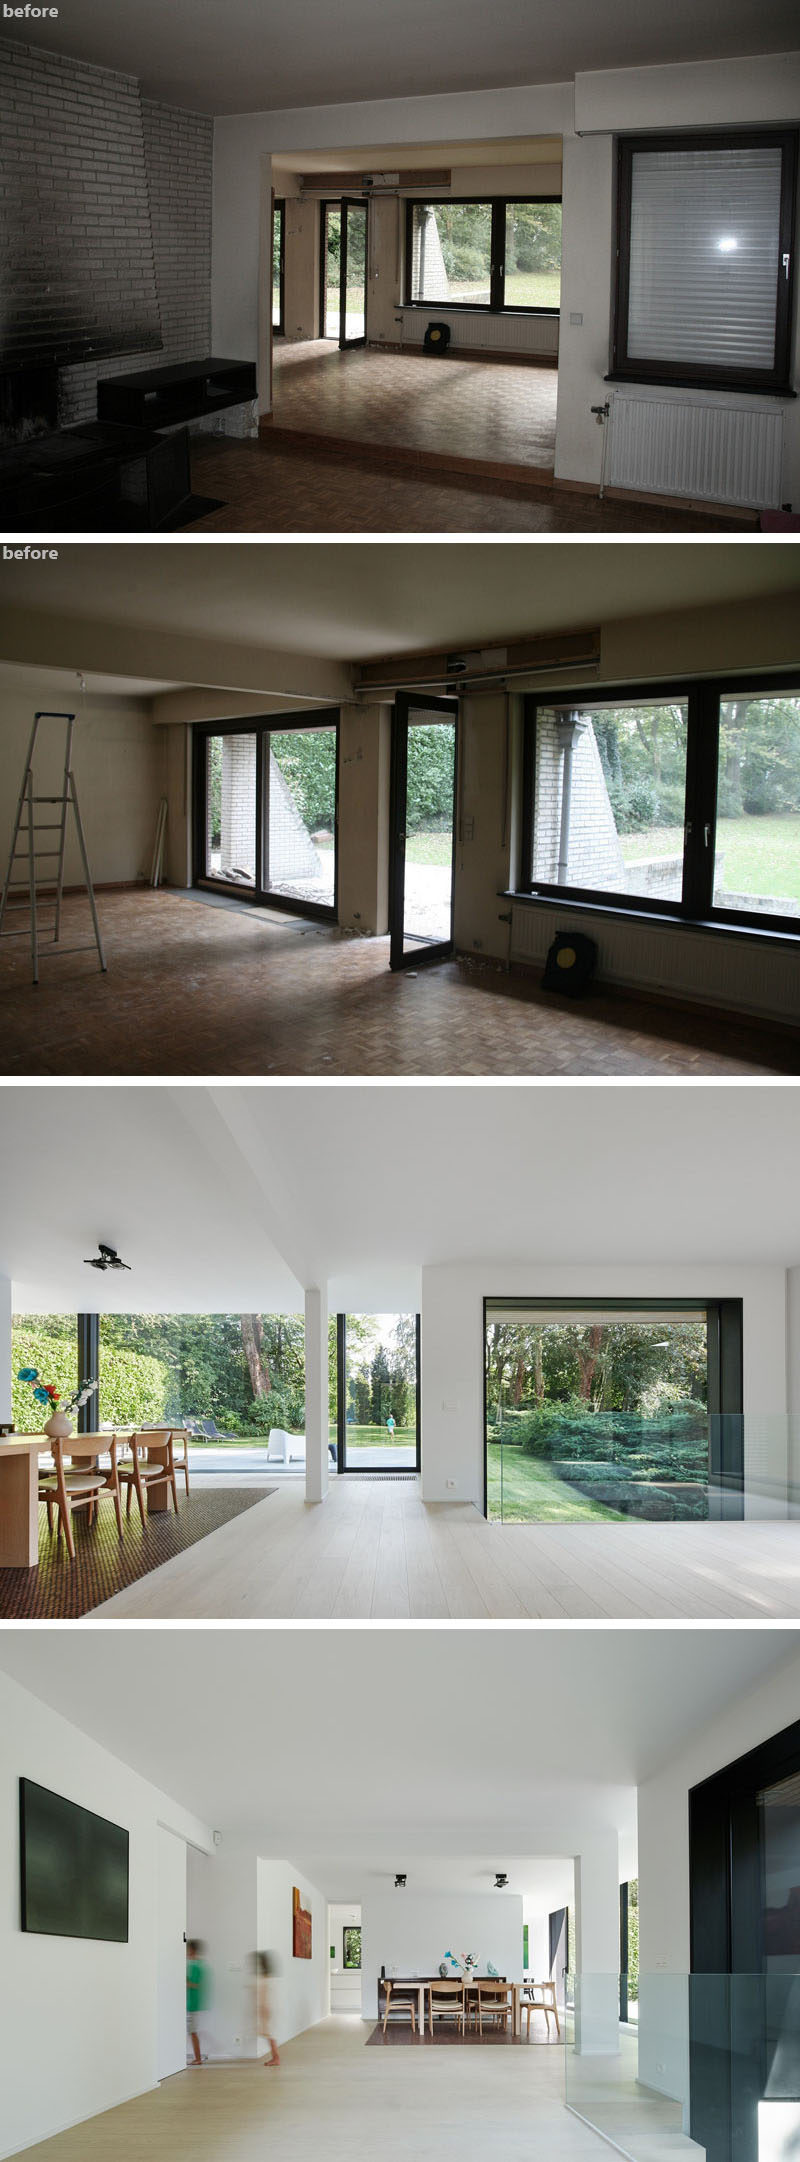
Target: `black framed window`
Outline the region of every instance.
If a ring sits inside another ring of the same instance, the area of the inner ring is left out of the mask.
[[[335,1371],[337,1466],[339,1473],[376,1475],[419,1473],[421,1466],[421,1326],[419,1314],[340,1314],[336,1314]],[[331,1395],[333,1391],[334,1362],[331,1358]]]
[[[595,903],[609,909],[800,936],[800,678],[704,680],[537,697],[526,700],[523,799],[521,892],[534,896],[562,895],[578,906]]]
[[[623,2024],[638,2024],[639,1970],[639,1894],[638,1879],[632,1879],[620,1884],[620,2019]]]
[[[484,1513],[491,1521],[541,1523],[706,1520],[741,1516],[744,1490],[743,1309],[740,1299],[557,1299],[485,1297],[484,1302]]]
[[[338,817],[339,711],[327,710],[255,721],[245,728],[235,724],[198,724],[194,731],[194,886],[244,894],[256,902],[276,901],[281,909],[335,922],[338,912]]]
[[[427,201],[409,197],[406,205],[405,304],[503,312],[558,313],[560,308],[561,248],[561,197],[495,198]]]
[[[273,334],[283,336],[285,332],[285,200],[275,199],[273,205],[272,264],[272,322]]]
[[[348,1971],[356,1970],[360,1971],[362,1962],[362,1934],[361,1925],[350,1925],[343,1928],[343,1968]]]
[[[788,392],[791,388],[792,283],[797,154],[796,130],[698,133],[620,138],[617,153],[617,272],[611,376],[686,385],[732,387]]]

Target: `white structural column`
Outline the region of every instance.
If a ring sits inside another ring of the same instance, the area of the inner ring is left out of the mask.
[[[619,2052],[619,1867],[618,1838],[615,1832],[606,1832],[585,1843],[581,1854],[575,1857],[575,1947],[576,1967],[575,1990],[575,2047],[577,2055],[611,2055]]]
[[[788,1364],[788,1472],[789,1516],[796,1516],[800,1511],[800,1267],[794,1267],[787,1272]]]
[[[328,1496],[328,1449],[329,1427],[328,1394],[328,1315],[327,1292],[314,1287],[306,1290],[305,1299],[306,1435],[306,1501],[321,1502]]]
[[[0,1275],[0,1424],[9,1424],[12,1418],[11,1393],[11,1332],[12,1310],[12,1287],[10,1279]]]

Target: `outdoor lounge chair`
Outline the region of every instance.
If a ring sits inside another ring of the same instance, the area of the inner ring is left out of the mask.
[[[238,1438],[234,1433],[218,1430],[214,1418],[203,1418],[200,1422],[200,1427],[203,1435],[210,1440],[234,1440]]]

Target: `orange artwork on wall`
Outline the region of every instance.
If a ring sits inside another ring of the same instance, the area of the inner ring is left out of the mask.
[[[294,1886],[292,1895],[293,1903],[293,1957],[304,1959],[312,1959],[312,1917],[310,1911],[303,1908],[299,1889]]]

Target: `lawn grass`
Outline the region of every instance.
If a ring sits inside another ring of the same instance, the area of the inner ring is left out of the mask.
[[[505,299],[508,306],[527,308],[560,308],[561,273],[557,270],[550,272],[510,272],[505,281]],[[488,287],[486,282],[449,279],[448,284],[448,301],[465,305],[488,305]]]
[[[408,834],[406,848],[406,861],[423,865],[451,868],[453,849],[452,834],[447,831],[431,831]]]
[[[347,1424],[346,1443],[348,1453],[355,1449],[374,1449],[383,1447],[387,1449],[402,1446],[416,1448],[416,1429],[408,1426],[396,1428],[394,1436],[390,1438],[385,1426],[360,1426]]]
[[[800,901],[800,814],[788,813],[762,816],[751,815],[719,820],[717,826],[717,857],[723,860],[724,889],[753,896],[772,895]],[[624,862],[655,856],[683,854],[683,829],[679,825],[619,836]]]
[[[574,1487],[557,1479],[548,1465],[509,1444],[488,1443],[488,1513],[490,1518],[507,1521],[575,1522],[580,1521],[624,1521],[623,1514],[592,1500]],[[502,1507],[501,1502],[501,1454],[502,1458]]]

